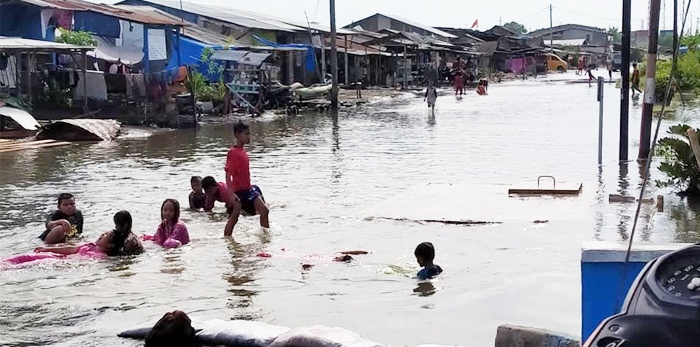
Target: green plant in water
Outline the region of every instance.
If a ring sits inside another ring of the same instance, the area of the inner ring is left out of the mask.
[[[82,31],[73,31],[61,28],[58,28],[61,34],[61,35],[55,38],[56,43],[57,42],[76,45],[83,46],[97,46],[97,40],[91,36],[90,32]]]
[[[658,168],[660,172],[667,176],[667,180],[663,181],[659,180],[656,181],[657,186],[664,187],[672,187],[676,189],[680,195],[691,196],[700,196],[700,170],[690,144],[687,132],[691,127],[685,124],[680,124],[669,127],[668,134],[671,136],[660,139],[656,148],[656,155],[663,159]],[[695,131],[700,134],[700,129]]]

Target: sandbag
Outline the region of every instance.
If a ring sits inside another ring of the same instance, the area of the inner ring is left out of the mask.
[[[197,328],[202,328],[196,335],[199,342],[209,345],[220,345],[232,347],[266,347],[279,336],[291,330],[286,327],[273,325],[259,322],[240,320],[211,320],[206,322]]]
[[[145,326],[143,327],[138,327],[129,329],[122,332],[117,335],[118,337],[125,338],[144,340],[145,340],[146,336],[149,334],[152,329],[152,326]]]
[[[383,345],[368,340],[356,333],[342,328],[321,326],[316,326],[296,328],[289,331],[276,338],[269,347],[380,347]]]
[[[132,339],[145,340],[147,335],[149,334],[153,327],[156,323],[155,322],[151,324],[143,324],[126,330],[121,332],[116,336],[123,338],[128,338]],[[206,321],[204,321],[200,318],[194,318],[190,317],[193,327],[197,328],[197,327],[206,323]]]

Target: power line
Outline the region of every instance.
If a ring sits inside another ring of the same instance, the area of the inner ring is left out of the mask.
[[[516,22],[520,22],[535,16],[545,11],[549,10],[549,5],[541,10],[533,14],[527,16],[521,19],[516,20]]]

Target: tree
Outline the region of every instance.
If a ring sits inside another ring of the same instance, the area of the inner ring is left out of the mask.
[[[83,46],[97,46],[97,40],[92,37],[90,33],[83,31],[73,31],[59,28],[60,36],[56,37],[55,40],[57,42],[76,45]]]
[[[521,24],[514,21],[505,24],[502,26],[512,31],[521,35],[525,34],[529,31],[525,28],[525,26]]]
[[[608,30],[608,35],[612,37],[612,42],[615,43],[620,43],[621,41],[621,33],[620,33],[618,28],[616,27],[610,27]]]

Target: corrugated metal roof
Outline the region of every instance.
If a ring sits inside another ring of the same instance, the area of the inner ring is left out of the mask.
[[[457,36],[451,34],[435,28],[423,25],[419,23],[404,19],[400,17],[391,15],[381,14],[376,14],[382,16],[396,20],[417,28],[427,31],[444,38],[457,38]]]
[[[290,32],[299,31],[299,28],[280,22],[266,19],[264,15],[256,16],[251,16],[230,8],[199,4],[183,1],[181,4],[179,1],[159,0],[142,0],[146,4],[150,3],[175,9],[197,14],[215,19],[221,21],[248,28],[265,30]]]
[[[216,50],[211,57],[212,60],[216,60],[231,61],[236,62],[242,59],[249,52],[240,50]]]
[[[51,8],[75,11],[90,11],[107,15],[134,22],[147,24],[181,26],[183,21],[166,16],[161,13],[150,11],[141,11],[137,6],[133,6],[129,9],[102,4],[96,4],[79,0],[17,0],[20,2],[26,3],[45,8]]]
[[[0,36],[0,50],[6,49],[17,49],[40,50],[52,51],[53,50],[89,50],[95,47],[73,45],[55,42],[28,39],[11,37],[4,37]]]
[[[253,52],[241,50],[218,50],[212,55],[211,60],[220,60],[236,62],[240,64],[256,66],[262,65],[261,64],[272,55],[269,53],[263,53]]]

